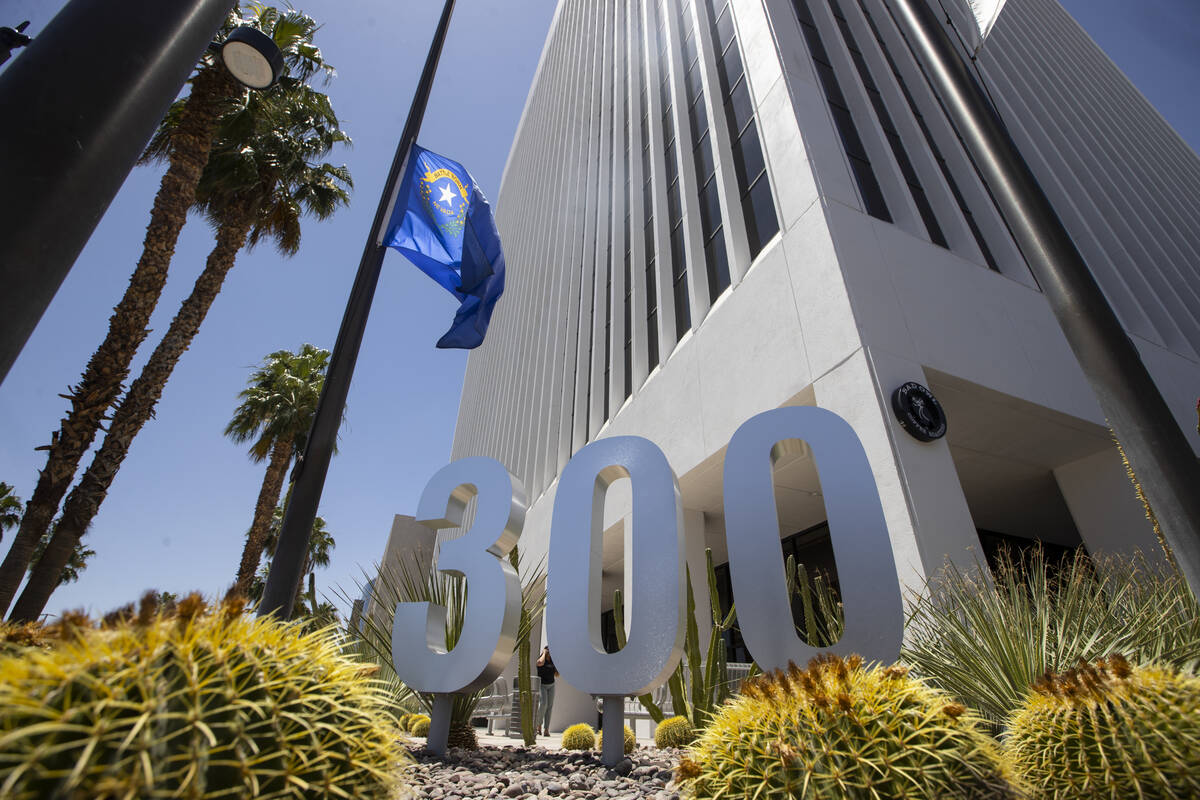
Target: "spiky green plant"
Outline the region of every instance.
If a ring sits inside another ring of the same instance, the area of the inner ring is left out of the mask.
[[[723,634],[732,627],[736,612],[732,607],[727,614],[721,612],[711,549],[706,549],[706,562],[712,620],[702,654],[700,633],[695,617],[695,600],[690,569],[686,569],[686,625],[683,658],[667,681],[673,709],[677,715],[686,716],[693,728],[700,728],[705,724],[715,708],[729,696],[730,688],[727,673]],[[613,609],[617,644],[621,648],[625,647],[624,611],[622,591],[615,590]],[[650,693],[636,697],[655,723],[662,723],[666,715]]]
[[[655,745],[660,748],[681,748],[691,743],[696,737],[696,733],[689,720],[682,716],[673,716],[660,722],[655,731]]]
[[[295,624],[246,617],[238,604],[208,610],[198,594],[182,600],[173,616],[162,612],[148,595],[139,612],[129,610],[109,617],[100,629],[82,614],[65,614],[52,647],[0,658],[0,796],[21,800],[25,798],[242,797],[273,798],[309,796],[387,798],[393,793],[402,756],[385,695],[368,675],[374,670],[343,655],[329,631],[302,633]]]
[[[632,753],[636,746],[636,736],[634,732],[628,725],[623,727],[623,751],[626,755]],[[596,735],[595,747],[599,750],[603,750],[603,731],[599,730]]]
[[[816,648],[827,648],[839,641],[844,629],[844,613],[838,594],[827,576],[818,571],[810,575],[804,564],[798,562],[790,554],[785,561],[785,577],[789,597],[800,599],[803,613],[802,625],[796,627],[797,634],[807,643]]]
[[[409,732],[418,737],[427,737],[430,729],[431,721],[427,715],[419,714],[414,717],[410,724]]]
[[[904,667],[863,669],[861,659],[826,655],[813,660],[806,671],[795,667],[745,681],[740,694],[722,708],[681,761],[676,776],[685,796],[696,798],[783,798],[835,800],[839,798],[939,798],[1012,798],[1018,796],[996,745],[965,706],[909,677]]]
[[[378,568],[376,577],[358,588],[363,597],[369,596],[380,613],[360,615],[357,626],[350,626],[345,633],[374,662],[388,667],[384,672],[392,675],[391,632],[394,610],[399,602],[424,602],[446,607],[445,635],[447,648],[452,650],[462,632],[468,587],[463,579],[432,570],[426,555],[417,552],[397,561],[395,566],[383,565]],[[528,640],[533,621],[539,618],[545,601],[544,559],[533,564],[527,564],[521,573],[522,597],[522,613],[516,641]],[[474,736],[470,721],[483,694],[482,690],[474,693],[452,694],[451,722],[448,742],[458,742],[458,746],[471,747]],[[432,713],[434,694],[412,693],[427,713]]]
[[[1081,551],[1061,562],[1052,562],[1039,548],[1024,555],[1002,552],[993,573],[993,580],[981,579],[980,574],[948,566],[932,580],[921,596],[912,598],[901,658],[919,674],[981,713],[997,731],[1005,718],[1023,704],[1028,689],[1044,672],[1066,670],[1080,658],[1094,659],[1115,651],[1124,653],[1137,663],[1154,661],[1194,672],[1200,655],[1200,606],[1180,575],[1168,566],[1150,566],[1144,559],[1109,555],[1088,557]]]
[[[530,638],[532,631],[532,623],[533,603],[527,604],[523,601],[519,625],[520,635],[517,641],[518,665],[517,681],[520,715],[520,722],[523,742],[527,747],[536,743],[536,731],[533,713],[534,705],[532,686],[532,672],[530,648]],[[509,555],[510,562],[520,575],[520,552],[518,546],[514,546]],[[541,593],[544,599],[544,588]]]
[[[596,746],[596,734],[594,729],[586,723],[579,723],[570,726],[563,731],[561,742],[562,750],[589,750]]]
[[[721,610],[711,548],[705,550],[711,617],[704,647],[695,617],[695,600],[690,569],[686,571],[686,626],[683,658],[668,680],[673,712],[688,719],[693,729],[700,730],[735,689],[728,677],[724,633],[736,627],[736,605],[732,604],[727,614]],[[795,629],[805,641],[817,647],[827,647],[840,639],[844,623],[840,601],[827,578],[819,574],[810,577],[803,564],[799,564],[789,555],[784,565],[788,596],[800,598],[804,614],[803,626]],[[614,620],[618,647],[625,647],[623,595],[618,589],[614,594]],[[663,721],[665,713],[649,693],[636,697],[657,724]],[[751,677],[760,673],[757,664],[751,666]]]
[[[1062,673],[1049,673],[1037,682],[1021,709],[1011,718],[1005,747],[1016,768],[1033,788],[1037,797],[1047,800],[1109,800],[1200,797],[1200,678],[1152,665],[1131,667],[1121,655],[1082,663]]]

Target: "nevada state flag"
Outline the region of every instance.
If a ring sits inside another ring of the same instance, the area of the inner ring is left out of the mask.
[[[505,262],[491,208],[485,196],[463,165],[413,144],[409,154],[407,166],[383,243],[403,253],[420,269],[458,299],[460,305],[450,328],[437,343],[437,347],[471,349],[483,343],[494,308],[504,289]]]

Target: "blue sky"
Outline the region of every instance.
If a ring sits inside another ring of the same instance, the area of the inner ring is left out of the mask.
[[[355,146],[329,158],[350,167],[356,183],[353,205],[325,223],[308,225],[299,255],[285,260],[268,247],[242,254],[194,343],[174,372],[153,420],[136,440],[87,539],[97,554],[79,582],[58,590],[47,611],[83,606],[99,613],[136,598],[145,588],[218,593],[232,582],[265,466],[250,462],[243,448],[221,437],[251,368],[268,352],[309,342],[331,349],[358,260],[441,4],[430,0],[296,0],[298,5],[325,25],[316,41],[339,72],[327,89]],[[323,590],[340,585],[352,593],[361,569],[380,557],[394,513],[411,513],[428,478],[448,461],[467,355],[432,347],[453,316],[455,303],[449,295],[396,254],[388,255],[352,388],[339,448],[330,470],[320,512],[338,541],[331,567],[318,577]],[[160,170],[140,167],[130,175],[0,390],[0,480],[13,484],[21,497],[29,496],[45,457],[33,448],[46,443],[67,405],[58,395],[75,381],[105,330],[138,256]],[[464,163],[493,200],[554,7],[554,0],[459,0],[421,135],[422,144]],[[1192,0],[1066,0],[1065,5],[1193,147],[1200,150],[1200,105],[1194,101],[1200,80],[1200,7]],[[135,375],[199,273],[212,242],[210,230],[194,218],[184,229],[149,339],[133,368]],[[34,36],[63,4],[60,0],[4,0],[4,26],[29,18]]]

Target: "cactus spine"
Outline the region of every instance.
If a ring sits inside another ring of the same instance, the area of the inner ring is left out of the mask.
[[[675,716],[665,720],[656,727],[655,734],[655,745],[660,748],[681,748],[691,743],[697,735],[687,717]]]
[[[979,798],[1013,798],[1018,796],[994,741],[979,727],[977,719],[950,698],[908,677],[903,666],[863,670],[861,659],[826,655],[812,661],[806,671],[795,667],[745,681],[741,694],[721,709],[677,768],[677,779],[685,796],[694,798],[833,799],[842,798]]]
[[[381,799],[390,796],[402,756],[387,694],[359,663],[344,656],[327,632],[304,633],[296,624],[243,617],[239,604],[208,611],[198,594],[181,600],[176,617],[163,615],[148,598],[136,618],[131,610],[98,629],[83,615],[64,615],[59,642],[47,650],[0,658],[0,796],[17,800],[60,797],[116,798],[135,797],[295,797],[301,786],[330,795]]]
[[[1016,768],[1034,788],[1038,797],[1053,800],[1072,798],[1200,798],[1200,678],[1156,666],[1131,666],[1119,655],[1091,663],[1082,660],[1077,667],[1058,674],[1048,673],[1034,687],[1024,706],[1011,717],[1006,749]]]
[[[563,732],[561,741],[563,750],[591,750],[596,744],[595,730],[585,723],[579,723],[570,726]]]

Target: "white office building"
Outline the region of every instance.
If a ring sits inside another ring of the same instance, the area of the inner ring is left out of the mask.
[[[726,559],[722,497],[723,453],[735,429],[758,412],[789,405],[819,405],[846,418],[861,438],[877,481],[900,580],[915,587],[948,560],[967,565],[1002,542],[1042,542],[1112,551],[1157,547],[1091,391],[1013,239],[882,0],[560,0],[512,149],[496,206],[508,267],[508,286],[484,345],[470,355],[452,455],[495,457],[524,483],[530,505],[521,548],[530,555],[545,552],[558,475],[574,452],[602,436],[639,435],[659,445],[679,478],[693,574],[710,546],[719,565]],[[1055,0],[1010,0],[974,67],[1194,446],[1200,379],[1200,160]],[[816,465],[801,447],[775,465],[782,547],[817,566],[834,570]],[[930,388],[949,419],[944,438],[921,442],[901,428],[892,409],[891,393],[909,380]],[[628,508],[611,492],[605,509],[605,595],[620,585]],[[560,689],[554,727],[592,716],[587,700]]]

